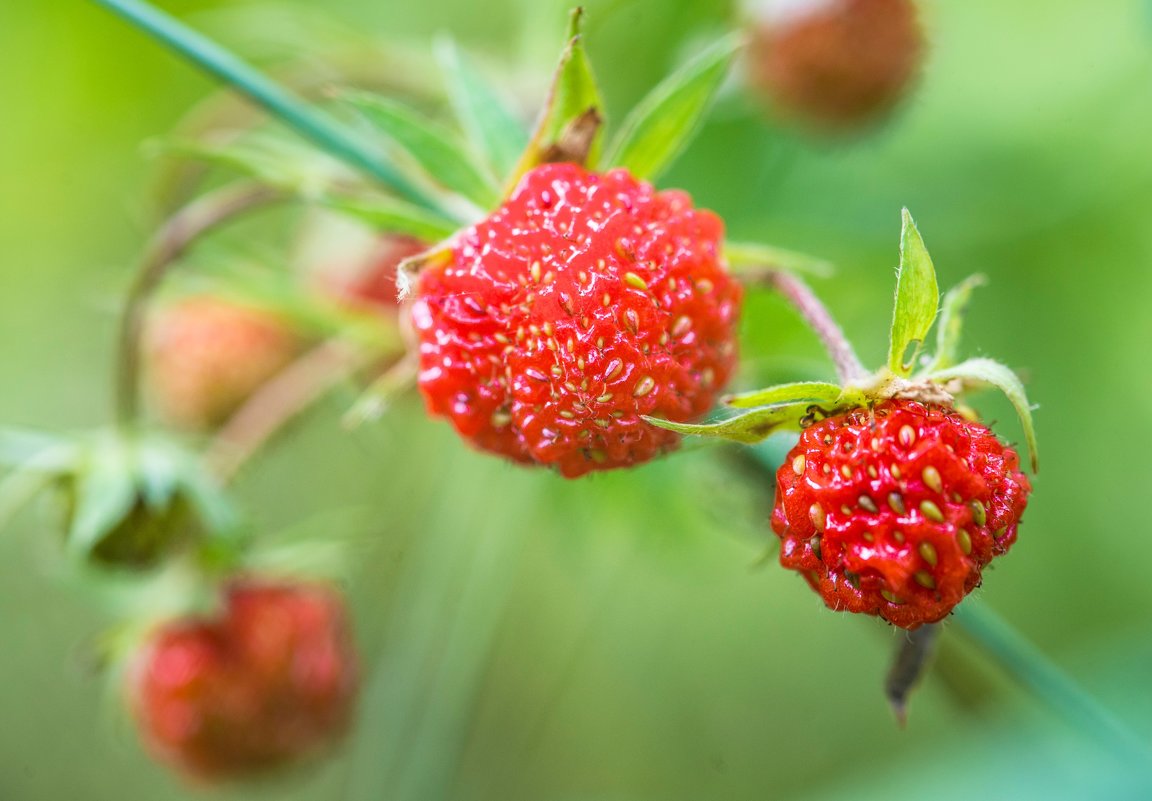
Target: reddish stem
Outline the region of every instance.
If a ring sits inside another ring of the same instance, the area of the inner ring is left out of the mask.
[[[772,269],[765,274],[766,281],[790,303],[818,336],[834,363],[840,382],[846,384],[864,378],[868,373],[841,329],[824,305],[802,280],[791,274]]]

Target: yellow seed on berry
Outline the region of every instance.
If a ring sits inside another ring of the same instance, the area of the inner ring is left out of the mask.
[[[887,502],[891,509],[898,514],[902,515],[906,513],[906,508],[903,497],[900,493],[893,492],[888,494]]]
[[[921,502],[919,507],[922,514],[929,519],[941,523],[945,520],[944,516],[938,505],[928,499]]]
[[[979,526],[984,526],[987,522],[987,517],[986,510],[982,502],[974,499],[969,504],[972,513],[973,521]]]
[[[824,508],[819,504],[813,504],[809,510],[809,518],[815,528],[820,532],[824,532],[826,524],[826,514]]]
[[[923,570],[921,570],[914,573],[913,578],[919,585],[928,589],[936,589],[936,583],[930,572]]]
[[[796,476],[802,476],[804,472],[806,463],[806,459],[804,454],[799,454],[792,461],[792,469]]]
[[[928,542],[922,542],[918,549],[920,555],[929,566],[935,567],[938,562],[938,555],[934,546]]]
[[[971,537],[968,531],[964,529],[958,531],[956,536],[958,544],[962,552],[966,555],[971,554],[973,545]]]
[[[942,493],[943,490],[942,479],[938,469],[932,466],[926,466],[922,472],[922,478],[925,484],[935,492]]]

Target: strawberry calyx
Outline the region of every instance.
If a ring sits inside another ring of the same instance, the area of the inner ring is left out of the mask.
[[[800,382],[730,395],[721,400],[727,408],[741,410],[738,414],[699,424],[673,422],[655,418],[646,418],[651,424],[683,434],[719,438],[751,445],[778,431],[801,431],[819,420],[858,407],[872,408],[891,399],[913,400],[926,406],[952,410],[966,392],[992,387],[1001,390],[1016,408],[1030,454],[1033,472],[1038,469],[1036,441],[1030,406],[1022,382],[1010,368],[986,357],[958,361],[957,352],[963,317],[972,290],[985,279],[974,275],[948,293],[940,306],[936,353],[926,358],[919,351],[936,321],[939,302],[935,269],[911,215],[904,209],[900,259],[887,365],[872,373],[862,373],[854,354],[819,301],[792,275],[788,280],[790,287],[802,286],[803,293],[783,291],[830,349],[840,373],[840,382]]]

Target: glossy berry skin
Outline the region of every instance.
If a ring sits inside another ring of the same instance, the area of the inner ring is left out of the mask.
[[[148,329],[147,364],[151,394],[161,416],[168,424],[185,429],[208,429],[218,426],[260,387],[290,363],[301,351],[303,343],[287,322],[275,314],[208,296],[194,296],[160,309]]]
[[[982,569],[1015,542],[1018,525],[1032,487],[1020,470],[1016,451],[1003,445],[984,425],[968,420],[952,410],[908,400],[888,400],[871,409],[860,408],[828,418],[807,428],[777,473],[777,498],[771,525],[782,541],[781,562],[784,567],[801,572],[830,608],[879,616],[907,630],[942,619],[980,582]]]
[[[853,130],[869,123],[890,110],[905,94],[923,62],[925,44],[914,0],[803,0],[765,17],[753,30],[749,50],[750,81],[780,113],[808,126],[830,132]]]
[[[173,622],[154,633],[132,671],[130,692],[143,739],[157,757],[193,779],[206,782],[255,777],[321,751],[343,734],[349,723],[357,687],[357,669],[342,601],[334,592],[319,586],[238,582],[227,589],[223,610],[213,619],[190,619]]]
[[[432,264],[419,275],[411,316],[419,345],[419,385],[431,414],[448,417],[462,436],[479,448],[519,462],[554,467],[566,477],[642,463],[677,446],[679,435],[647,424],[640,414],[684,422],[705,414],[732,372],[736,357],[735,335],[742,290],[727,272],[721,254],[723,223],[711,212],[694,209],[685,192],[657,190],[620,169],[599,175],[572,164],[547,164],[528,172],[502,207],[455,238],[448,263]]]

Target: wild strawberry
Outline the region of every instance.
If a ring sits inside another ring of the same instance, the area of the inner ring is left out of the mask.
[[[256,776],[318,752],[338,738],[348,726],[357,685],[357,669],[342,602],[331,590],[316,586],[238,582],[227,589],[223,610],[214,619],[187,619],[169,623],[153,635],[132,672],[130,693],[143,738],[152,752],[193,779],[207,781]]]
[[[419,385],[431,413],[449,418],[460,433],[478,447],[520,462],[554,466],[566,477],[641,463],[677,446],[679,435],[648,425],[641,414],[685,422],[706,413],[733,370],[741,288],[728,274],[720,253],[723,225],[712,212],[694,209],[686,193],[657,190],[620,169],[598,174],[573,164],[547,164],[528,171],[507,201],[486,219],[457,235],[446,263],[432,263],[419,276],[411,315],[419,342]]]
[[[992,386],[1001,389],[1016,408],[1036,470],[1036,441],[1030,407],[1021,381],[1008,367],[984,357],[960,361],[957,352],[964,310],[981,277],[971,277],[939,299],[934,265],[910,215],[905,209],[887,365],[869,375],[828,311],[799,279],[779,273],[769,274],[770,283],[798,310],[824,342],[837,367],[840,383],[806,381],[728,396],[725,403],[743,411],[736,416],[705,424],[654,423],[681,433],[723,438],[751,445],[780,430],[800,430],[799,441],[776,472],[776,497],[771,526],[782,541],[781,564],[802,573],[832,609],[877,615],[907,630],[943,619],[980,581],[983,568],[1011,547],[1032,486],[1019,469],[1018,453],[1001,443],[985,426],[955,411],[956,394]],[[940,311],[936,353],[921,358],[921,349]]]
[[[183,300],[160,311],[150,325],[147,357],[152,393],[163,418],[172,425],[192,429],[211,428],[221,423],[259,387],[287,365],[301,351],[302,341],[283,319],[272,313],[206,296],[198,296]]]
[[[804,0],[781,9],[755,25],[749,50],[750,81],[784,114],[814,127],[834,131],[856,128],[884,114],[904,95],[923,60],[924,41],[914,0]]]
[[[806,429],[777,473],[777,498],[771,525],[782,541],[781,564],[802,573],[830,608],[877,615],[905,629],[940,620],[980,582],[982,568],[1015,543],[1017,528],[1032,486],[1020,470],[1016,452],[1003,444],[984,426],[946,408],[905,400],[890,400],[872,408],[859,408],[828,418]]]

